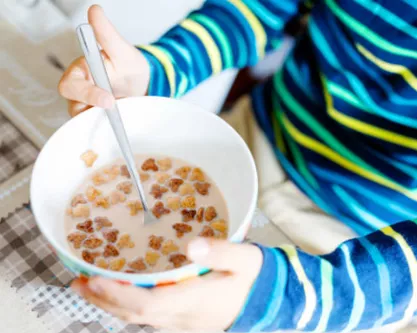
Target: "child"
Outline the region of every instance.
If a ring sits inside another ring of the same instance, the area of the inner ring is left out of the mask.
[[[90,301],[130,322],[178,329],[248,331],[302,330],[315,332],[365,330],[400,321],[409,322],[417,311],[417,222],[411,220],[417,216],[416,175],[417,171],[417,4],[412,0],[383,1],[370,0],[314,0],[305,2],[311,6],[308,30],[299,40],[283,66],[272,78],[252,91],[251,104],[257,121],[290,179],[319,207],[352,229],[360,237],[344,242],[327,255],[312,255],[288,245],[276,248],[251,245],[234,245],[222,242],[197,239],[189,244],[189,259],[213,269],[214,273],[173,286],[144,290],[96,278],[86,283],[77,280],[72,286]],[[208,0],[202,7],[169,31],[155,44],[134,48],[120,37],[96,5],[89,10],[89,18],[103,51],[116,98],[143,94],[179,97],[205,79],[227,68],[239,68],[255,64],[268,52],[279,47],[283,34],[283,27],[296,13],[301,0]],[[69,100],[69,110],[72,117],[93,105],[108,107],[114,103],[113,97],[93,86],[84,58],[74,62],[64,75],[59,86],[60,93]],[[303,227],[315,229],[307,219]],[[327,240],[312,237],[317,244]]]

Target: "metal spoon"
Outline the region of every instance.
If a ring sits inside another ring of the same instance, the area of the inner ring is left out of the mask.
[[[154,222],[156,220],[149,208],[146,201],[143,188],[141,184],[139,175],[135,165],[134,158],[132,152],[124,127],[117,105],[115,103],[114,106],[110,109],[105,110],[125,160],[129,172],[132,178],[139,195],[144,211],[144,225]],[[113,94],[112,90],[105,67],[92,27],[88,24],[81,24],[76,29],[78,38],[83,52],[89,67],[91,74],[96,85],[97,86]]]

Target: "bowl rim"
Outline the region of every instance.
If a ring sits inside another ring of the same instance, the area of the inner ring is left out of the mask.
[[[193,263],[166,271],[151,273],[127,273],[109,270],[97,267],[82,260],[66,249],[57,241],[47,233],[44,226],[40,221],[38,207],[42,204],[37,204],[37,200],[34,194],[34,180],[38,172],[40,161],[47,150],[50,144],[61,131],[76,122],[80,122],[90,114],[94,113],[102,112],[103,109],[99,107],[92,107],[87,112],[83,112],[65,123],[52,134],[42,148],[34,164],[31,177],[30,186],[30,195],[31,209],[35,219],[36,223],[42,234],[54,249],[54,250],[63,255],[78,267],[92,275],[98,275],[105,276],[112,279],[127,281],[137,280],[158,281],[172,281],[172,275],[177,275],[181,276],[188,271],[202,270],[206,268]],[[181,100],[164,97],[154,96],[140,96],[138,97],[130,97],[118,99],[116,103],[128,106],[129,103],[134,100],[153,99],[157,101],[169,101],[169,103],[187,104],[193,107],[193,112],[197,112],[204,113],[204,116],[216,118],[229,128],[240,144],[244,147],[244,151],[249,161],[253,176],[253,184],[254,192],[246,216],[234,234],[227,238],[228,241],[236,243],[242,242],[248,231],[255,212],[258,194],[258,178],[255,163],[252,155],[247,145],[241,136],[225,121],[216,114],[208,111],[196,104]],[[184,109],[179,108],[175,111],[169,112],[191,112]],[[125,113],[131,111],[121,111]],[[242,237],[238,237],[241,233]]]

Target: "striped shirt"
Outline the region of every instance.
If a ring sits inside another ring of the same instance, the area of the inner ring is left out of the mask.
[[[417,309],[417,222],[413,221],[417,216],[417,3],[411,0],[209,0],[200,9],[192,13],[155,43],[141,47],[152,68],[149,95],[179,97],[207,78],[229,68],[239,68],[256,64],[264,55],[280,46],[285,24],[296,14],[301,3],[311,7],[307,31],[301,36],[280,70],[268,81],[256,87],[252,93],[252,103],[258,121],[275,150],[277,158],[300,189],[325,211],[339,219],[355,230],[359,237],[341,244],[333,253],[320,256],[312,256],[290,245],[272,249],[260,246],[264,254],[263,268],[242,310],[230,331],[272,331],[282,329],[294,329],[318,332],[366,329],[413,317]]]

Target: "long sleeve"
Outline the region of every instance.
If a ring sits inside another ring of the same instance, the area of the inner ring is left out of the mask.
[[[312,256],[292,246],[273,248],[260,247],[264,255],[264,262],[259,276],[253,287],[246,304],[230,330],[234,332],[261,331],[271,331],[291,329],[319,332],[363,330],[399,321],[404,318],[411,319],[417,310],[417,221],[406,221],[380,230],[365,237],[353,239],[342,244],[330,254],[319,256]]]
[[[255,64],[269,51],[278,47],[282,39],[285,23],[298,12],[298,4],[305,1],[299,0],[207,0],[200,9],[191,13],[187,18],[171,29],[158,40],[150,45],[138,46],[144,53],[151,67],[151,81],[148,91],[148,95],[179,97],[207,78],[229,68],[242,68],[246,66]]]

